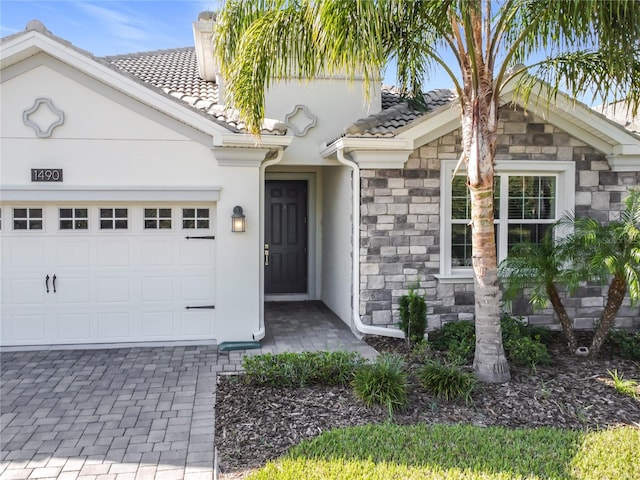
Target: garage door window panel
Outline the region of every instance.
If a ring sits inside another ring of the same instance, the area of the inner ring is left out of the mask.
[[[43,208],[13,208],[13,226],[14,230],[43,230]]]
[[[210,208],[182,208],[182,225],[183,229],[210,229]]]
[[[128,229],[128,208],[100,208],[100,230],[124,230]]]
[[[172,212],[171,208],[144,208],[144,229],[172,229]]]
[[[88,230],[88,208],[59,208],[59,230]]]

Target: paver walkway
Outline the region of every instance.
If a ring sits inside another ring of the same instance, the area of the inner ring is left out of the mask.
[[[354,350],[369,358],[375,357],[376,352],[358,338],[321,302],[282,303],[270,303],[265,306],[267,330],[259,350],[219,352],[216,346],[153,347],[84,350],[8,351],[0,353],[0,480],[36,478],[93,480],[176,479],[197,480],[214,478],[214,412],[217,373],[239,370],[243,355],[270,352],[332,350]]]
[[[94,480],[154,479],[213,479],[215,383],[218,367],[216,346],[192,346],[185,347],[131,348],[100,350],[69,350],[2,353],[1,428],[2,456],[0,479],[46,478]]]

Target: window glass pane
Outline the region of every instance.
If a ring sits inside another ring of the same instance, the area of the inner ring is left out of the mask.
[[[551,224],[510,224],[508,227],[508,251],[511,251],[512,247],[520,243],[532,243],[537,244],[541,243],[546,231],[551,228]]]
[[[128,208],[101,208],[100,211],[101,220],[100,227],[102,229],[128,229],[128,221],[127,217],[128,213]]]
[[[169,219],[161,219],[159,222],[159,228],[162,229],[170,229],[171,227],[171,220]]]
[[[452,224],[451,254],[452,264],[453,267],[468,266],[472,265],[471,261],[472,255],[471,232],[470,226],[463,224]]]
[[[209,208],[184,208],[182,210],[183,220],[182,225],[184,229],[205,229],[209,228]]]
[[[88,208],[59,208],[59,228],[62,230],[88,230]]]
[[[169,218],[171,217],[171,209],[169,208],[163,208],[159,209],[159,215],[160,217]]]
[[[145,229],[156,229],[157,227],[157,222],[154,220],[145,220],[144,223]]]
[[[555,177],[529,176],[510,176],[509,181],[509,219],[551,219],[555,218],[556,187],[556,181]]]
[[[43,227],[42,214],[43,210],[40,208],[13,208],[14,217],[13,226],[15,230],[41,230]]]
[[[157,210],[158,209],[149,208],[145,208],[144,210],[144,214],[145,218],[156,218],[158,213]]]
[[[466,177],[460,176],[453,177],[452,186],[452,219],[470,219],[470,205],[469,194],[466,182]]]

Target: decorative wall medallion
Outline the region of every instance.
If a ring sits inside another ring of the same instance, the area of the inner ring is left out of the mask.
[[[39,138],[46,138],[51,136],[54,129],[58,126],[64,124],[64,113],[53,105],[51,99],[45,98],[37,98],[32,107],[23,112],[23,121],[25,125],[31,127]]]
[[[296,105],[292,111],[285,116],[285,124],[293,130],[295,136],[305,136],[309,129],[315,126],[317,122],[317,117],[310,113],[310,112],[306,106],[302,105]]]

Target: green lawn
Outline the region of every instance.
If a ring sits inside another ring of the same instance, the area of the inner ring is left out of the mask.
[[[369,480],[414,479],[479,480],[544,479],[640,480],[640,428],[624,427],[599,431],[585,432],[548,428],[532,429],[484,428],[465,425],[422,425],[402,426],[386,424],[338,429],[297,445],[284,457],[270,463],[250,476],[251,480],[365,479]]]

